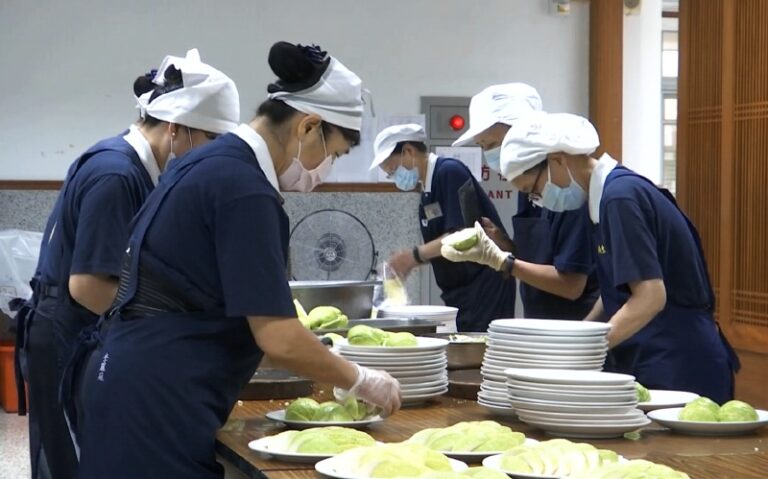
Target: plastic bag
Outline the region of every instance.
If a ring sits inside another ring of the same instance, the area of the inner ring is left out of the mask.
[[[372,317],[376,318],[378,309],[387,306],[400,306],[409,304],[409,300],[406,289],[402,281],[393,270],[386,262],[381,262],[377,268],[377,279],[382,282],[374,287],[374,291]]]
[[[0,309],[8,315],[13,316],[8,303],[15,298],[21,298],[28,299],[32,293],[29,283],[35,273],[42,240],[42,233],[19,230],[2,230],[0,234]]]

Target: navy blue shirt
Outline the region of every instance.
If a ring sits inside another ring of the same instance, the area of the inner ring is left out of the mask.
[[[458,190],[468,181],[473,182],[481,215],[488,218],[499,228],[505,231],[496,209],[468,168],[458,160],[447,158],[438,158],[432,175],[431,192],[422,194],[419,212],[422,234],[425,244],[447,233],[465,228],[466,224],[462,214]],[[469,284],[486,266],[468,262],[452,262],[440,257],[431,261],[436,281],[439,287],[444,291]],[[428,219],[424,207],[436,203],[440,205],[441,216]]]
[[[668,304],[685,308],[707,309],[711,307],[710,289],[706,265],[682,212],[649,181],[634,174],[619,176],[630,171],[619,165],[608,175],[600,203],[600,216],[595,235],[599,280],[606,313],[612,316],[630,297],[629,283],[653,279],[664,279]]]
[[[130,222],[154,186],[134,149],[120,136],[101,141],[96,144],[71,166],[48,221],[45,229],[38,266],[38,272],[43,283],[58,286],[67,290],[69,274],[95,274],[119,277],[122,260],[129,235]]]
[[[578,210],[557,213],[536,206],[527,200],[527,195],[519,195],[519,213],[512,219],[515,230],[514,242],[517,248],[517,257],[522,260],[538,264],[552,265],[561,273],[575,273],[587,275],[587,281],[580,297],[574,301],[540,290],[523,282],[520,284],[522,300],[526,317],[553,319],[583,319],[591,310],[599,294],[592,242],[592,226],[586,204]]]
[[[281,197],[269,182],[259,165],[253,150],[239,137],[230,133],[190,152],[173,166],[172,170],[200,159],[165,198],[147,232],[141,248],[141,264],[151,269],[156,277],[173,285],[189,297],[193,296],[208,311],[220,312],[229,317],[262,316],[296,317],[287,278],[287,263],[289,228],[288,218],[281,205]],[[146,202],[151,203],[155,195],[161,195],[170,172],[162,176],[157,190]]]

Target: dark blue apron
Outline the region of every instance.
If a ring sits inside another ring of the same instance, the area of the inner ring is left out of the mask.
[[[694,392],[707,397],[721,404],[733,398],[734,390],[733,374],[740,366],[737,355],[724,336],[714,318],[714,294],[707,276],[706,291],[710,307],[698,309],[677,306],[668,302],[663,310],[636,334],[610,351],[606,360],[605,370],[635,375],[637,381],[649,388],[681,390]],[[623,305],[627,297],[614,288],[606,288],[601,291],[605,311],[616,311]],[[612,180],[626,175],[641,178],[653,185],[679,210],[676,200],[667,190],[659,188],[645,178],[627,170],[620,170],[613,173]],[[698,252],[705,261],[700,239],[697,230],[684,213],[680,210],[696,243]],[[605,242],[599,226],[595,228],[595,245],[601,245]],[[603,263],[600,267],[610,269],[609,255],[598,255],[598,262]]]
[[[159,312],[149,315],[128,315],[127,308],[136,297],[141,248],[146,233],[168,193],[204,156],[191,161],[182,159],[166,176],[156,192],[160,197],[145,204],[135,221],[127,255],[130,264],[125,292],[100,329],[84,335],[72,359],[61,393],[68,405],[68,414],[77,418],[77,432],[81,450],[78,478],[197,477],[222,478],[224,469],[215,461],[215,434],[225,422],[241,388],[251,377],[262,355],[258,348],[245,318],[231,318],[211,304],[202,304],[203,312]],[[76,404],[72,399],[74,389],[78,389]]]
[[[441,297],[447,306],[458,307],[457,328],[458,332],[486,332],[490,321],[497,319],[513,318],[515,303],[515,282],[510,280],[504,281],[500,273],[489,268],[484,268],[465,286],[443,291]]]
[[[134,149],[118,136],[100,142],[82,155],[70,168],[51,216],[55,222],[52,231],[45,231],[50,237],[44,237],[38,269],[43,261],[55,261],[61,265],[56,284],[46,284],[33,279],[33,297],[17,315],[16,374],[20,408],[26,405],[24,378],[30,385],[30,445],[32,477],[37,477],[41,448],[44,448],[48,465],[53,477],[72,477],[77,463],[76,453],[65,418],[59,406],[59,385],[68,359],[81,330],[95,323],[99,317],[74,301],[68,294],[69,269],[72,259],[74,239],[67,233],[76,230],[71,218],[63,212],[67,194],[77,194],[71,191],[73,180],[84,164],[95,155],[107,151],[117,152],[123,155],[144,173],[145,181],[152,183]],[[54,234],[61,239],[60,248],[51,251],[50,236]]]

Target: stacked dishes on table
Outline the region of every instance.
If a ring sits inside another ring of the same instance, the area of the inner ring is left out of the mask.
[[[478,403],[495,413],[503,415],[514,415],[513,408],[508,396],[505,371],[508,368],[561,369],[584,370],[601,370],[607,353],[607,344],[606,336],[610,328],[609,324],[598,322],[526,319],[499,319],[491,322],[488,330],[489,334],[482,368],[483,380],[478,397]]]
[[[650,421],[641,410],[637,409],[637,396],[634,377],[630,375],[593,371],[509,368],[505,371],[510,402],[521,420],[552,435],[576,438],[598,438],[617,437],[647,425]]]
[[[445,306],[429,305],[402,305],[400,306],[384,306],[378,310],[377,317],[381,319],[396,318],[423,319],[441,323],[436,332],[456,332],[456,319],[458,312],[458,308]]]
[[[417,345],[404,347],[362,346],[348,344],[346,340],[338,340],[334,346],[342,356],[351,361],[365,367],[386,371],[400,382],[403,404],[410,405],[422,403],[445,393],[448,389],[447,362],[446,349],[448,345],[447,340],[437,338],[417,337]]]

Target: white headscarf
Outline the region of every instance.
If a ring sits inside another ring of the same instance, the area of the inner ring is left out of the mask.
[[[268,98],[282,101],[299,111],[309,114],[316,114],[325,121],[337,126],[358,131],[361,130],[364,105],[362,94],[362,81],[357,75],[348,69],[339,61],[332,57],[330,63],[322,76],[315,85],[303,90],[295,92],[281,91],[269,94]]]
[[[501,172],[506,179],[511,181],[539,163],[545,160],[549,153],[562,152],[575,155],[580,154],[592,154],[600,144],[598,135],[594,127],[587,119],[580,116],[566,113],[549,114],[544,112],[533,112],[515,121],[503,140],[500,154]]]
[[[186,57],[166,56],[152,81],[157,85],[163,85],[165,72],[172,65],[181,71],[184,87],[162,94],[149,103],[152,92],[148,92],[137,98],[137,104],[143,115],[149,115],[160,120],[174,123],[197,129],[220,134],[227,133],[238,125],[240,115],[239,96],[235,83],[225,74],[201,61],[198,49],[192,49],[187,52]]]

